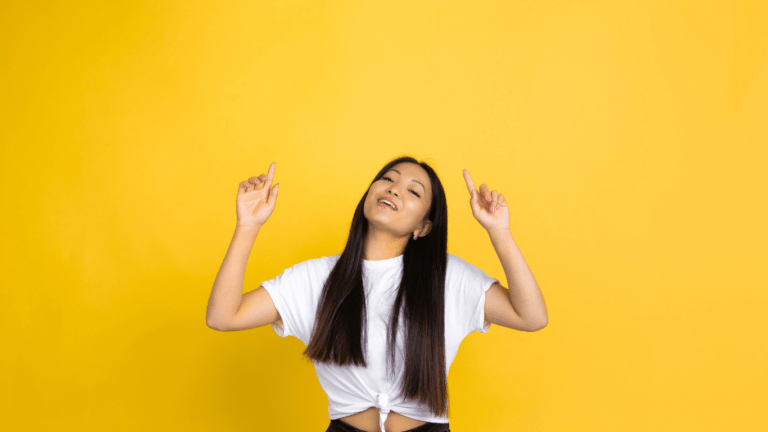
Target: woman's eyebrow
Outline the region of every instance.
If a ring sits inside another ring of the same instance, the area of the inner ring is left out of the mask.
[[[412,179],[412,181],[417,183],[422,186],[425,192],[426,190],[426,189],[422,183],[414,179]],[[390,171],[394,171],[401,175],[401,172],[393,168],[391,168]]]

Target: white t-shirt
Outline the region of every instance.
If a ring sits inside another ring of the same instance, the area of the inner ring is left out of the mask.
[[[400,351],[396,357],[397,380],[393,381],[387,376],[386,363],[387,326],[402,275],[403,255],[388,259],[375,261],[364,260],[363,276],[368,320],[367,367],[355,366],[340,366],[314,362],[316,373],[329,402],[328,412],[331,420],[349,416],[375,406],[380,410],[380,429],[384,432],[384,423],[390,410],[411,418],[427,422],[448,423],[448,416],[437,417],[414,401],[404,399],[400,394],[403,377],[404,321],[399,322],[397,344]],[[278,276],[261,284],[270,295],[283,323],[283,329],[272,323],[273,330],[281,337],[294,336],[308,346],[324,282],[342,254],[306,260],[287,269]],[[459,257],[448,253],[445,289],[445,338],[446,366],[448,370],[464,337],[475,331],[486,333],[491,325],[484,326],[485,293],[496,280],[483,271]]]

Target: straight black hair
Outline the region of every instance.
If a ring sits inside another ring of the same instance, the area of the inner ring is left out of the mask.
[[[404,155],[391,161],[378,172],[371,185],[397,164],[404,162],[418,164],[429,174],[432,190],[431,206],[426,218],[433,223],[430,232],[417,240],[409,239],[404,252],[402,276],[389,323],[387,366],[391,377],[395,377],[395,360],[397,345],[398,324],[402,312],[404,323],[405,368],[401,396],[416,401],[437,416],[449,415],[445,343],[445,283],[447,263],[447,202],[444,189],[434,170],[425,162]],[[309,344],[303,354],[307,359],[323,363],[332,363],[340,366],[355,365],[366,367],[364,349],[367,338],[365,290],[363,284],[364,243],[369,223],[364,214],[364,204],[368,193],[367,190],[356,207],[346,245],[323,287]]]

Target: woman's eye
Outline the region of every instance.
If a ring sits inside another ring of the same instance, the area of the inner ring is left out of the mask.
[[[415,195],[420,198],[420,195],[414,191],[412,190],[408,190]],[[383,177],[384,180],[390,180],[388,181],[393,182],[392,180],[387,177]]]

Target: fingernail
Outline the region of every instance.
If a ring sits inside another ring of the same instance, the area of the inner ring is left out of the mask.
[[[486,198],[489,202],[491,200],[491,196],[490,195],[486,195]]]

